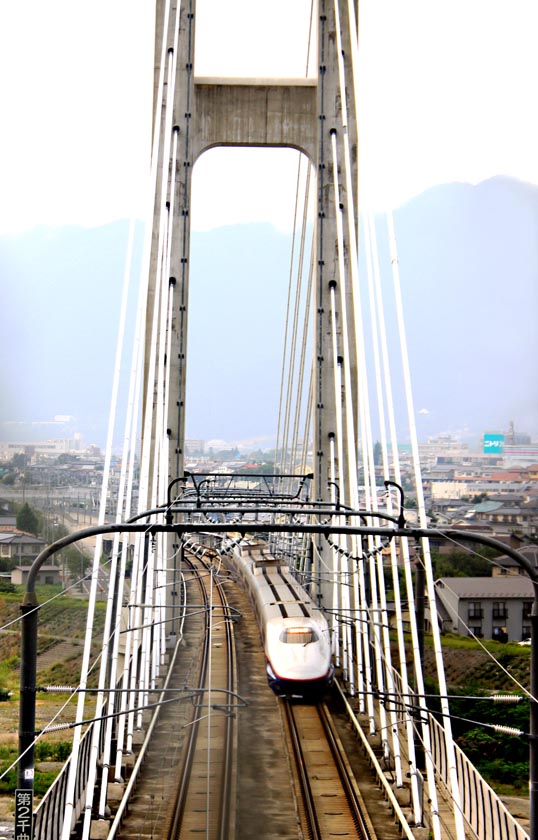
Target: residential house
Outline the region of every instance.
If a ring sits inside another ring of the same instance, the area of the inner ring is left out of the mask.
[[[526,575],[527,573],[523,567],[514,559],[508,555],[504,555],[496,558],[492,563],[492,576],[505,575]],[[538,567],[538,546],[534,545],[527,545],[522,547],[518,544],[512,545],[517,551],[527,559],[532,566]]]
[[[32,562],[40,552],[46,545],[45,540],[30,534],[11,527],[3,526],[0,529],[0,559],[19,564],[26,562]]]
[[[61,569],[53,565],[43,565],[39,570],[36,577],[36,584],[42,584],[54,585],[61,583]],[[18,566],[13,569],[11,575],[11,583],[18,585],[25,585],[31,568],[31,566]]]
[[[451,577],[441,578],[435,582],[438,610],[444,631],[493,639],[519,641],[531,636],[530,616],[533,603],[533,585],[529,577],[521,575],[499,575],[490,577]]]

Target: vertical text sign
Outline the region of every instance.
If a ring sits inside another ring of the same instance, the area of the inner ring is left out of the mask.
[[[33,791],[25,789],[16,789],[15,794],[15,840],[33,840]]]

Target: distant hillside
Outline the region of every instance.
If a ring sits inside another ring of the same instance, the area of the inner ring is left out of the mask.
[[[512,418],[519,430],[538,435],[538,393],[537,380],[538,334],[535,323],[538,312],[538,188],[507,178],[495,177],[476,186],[456,184],[433,188],[394,213],[407,327],[417,408],[427,407],[431,414],[419,418],[422,433],[468,428],[471,435],[478,436],[485,430],[506,430]]]
[[[476,438],[486,429],[505,429],[513,419],[518,430],[538,434],[538,397],[536,383],[538,288],[538,188],[506,178],[495,178],[476,186],[453,184],[434,188],[394,212],[415,399],[420,436],[465,429]],[[127,237],[127,222],[119,222],[99,228],[40,228],[21,236],[0,238],[0,349],[2,357],[0,388],[0,436],[16,439],[82,431],[86,442],[104,443]],[[275,434],[291,238],[266,225],[254,224],[194,233],[191,246],[191,277],[189,339],[189,437],[233,440]],[[388,297],[390,271],[383,220],[377,219],[379,245]],[[56,415],[73,415],[73,424],[28,427],[29,420],[50,420]],[[394,321],[389,317],[390,335],[395,335]],[[25,422],[22,426],[5,425],[13,420]],[[142,235],[138,232],[138,261]],[[394,379],[400,377],[394,360]]]
[[[0,426],[1,437],[15,439],[53,437],[81,430],[87,442],[104,442],[112,382],[115,345],[120,305],[128,227],[125,221],[92,229],[72,227],[53,229],[40,227],[24,235],[0,238],[0,284],[2,291],[0,318],[1,379],[0,422],[25,421],[22,426]],[[48,425],[29,427],[28,422],[52,420],[55,415],[74,415],[74,425]]]

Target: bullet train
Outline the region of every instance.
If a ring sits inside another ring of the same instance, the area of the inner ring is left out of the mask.
[[[226,556],[226,564],[236,572],[246,589],[254,608],[261,634],[266,661],[266,668],[269,685],[278,696],[288,698],[317,699],[332,682],[334,670],[331,660],[331,641],[327,622],[306,591],[289,572],[289,567],[276,560],[271,554],[263,541],[241,540]]]

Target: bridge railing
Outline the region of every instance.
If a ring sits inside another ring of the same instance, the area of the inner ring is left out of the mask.
[[[34,816],[34,840],[57,840],[61,837],[66,801],[68,779],[71,759],[67,759],[60,773],[37,807]],[[84,807],[89,767],[91,757],[92,735],[93,724],[91,724],[80,740],[80,754],[74,794],[74,822],[78,819]],[[104,728],[101,726],[101,735],[99,749],[101,754],[104,738]]]
[[[34,813],[34,840],[60,840],[62,833],[71,758],[69,758],[37,807]],[[87,783],[92,755],[92,734],[94,723],[91,723],[81,738],[79,749],[79,758],[74,795],[74,810],[72,831],[85,806]],[[128,787],[108,836],[113,837],[121,822],[121,817],[124,810],[130,793],[134,784],[161,707],[157,707],[130,779]],[[164,688],[168,685],[173,661],[179,653],[186,613],[185,581],[183,576],[181,580],[183,610],[180,617],[180,625],[172,662],[166,673]],[[106,734],[105,727],[101,725],[98,749],[99,757],[103,753]],[[114,722],[113,739],[115,736],[116,726]]]
[[[455,744],[456,765],[463,813],[469,826],[479,838],[499,838],[499,840],[529,840],[529,836],[508,810],[502,801],[483,778],[461,749]],[[448,787],[446,748],[442,726],[434,718],[430,716],[430,730],[432,741],[432,748],[435,766],[443,783]]]
[[[463,815],[469,827],[480,840],[488,840],[492,838],[499,840],[529,840],[529,836],[461,749],[455,744],[456,767]],[[445,737],[443,728],[433,715],[429,715],[433,762],[439,779],[450,796],[450,790]],[[400,674],[393,669],[395,690],[401,693],[402,689]],[[414,694],[410,688],[409,693]]]

